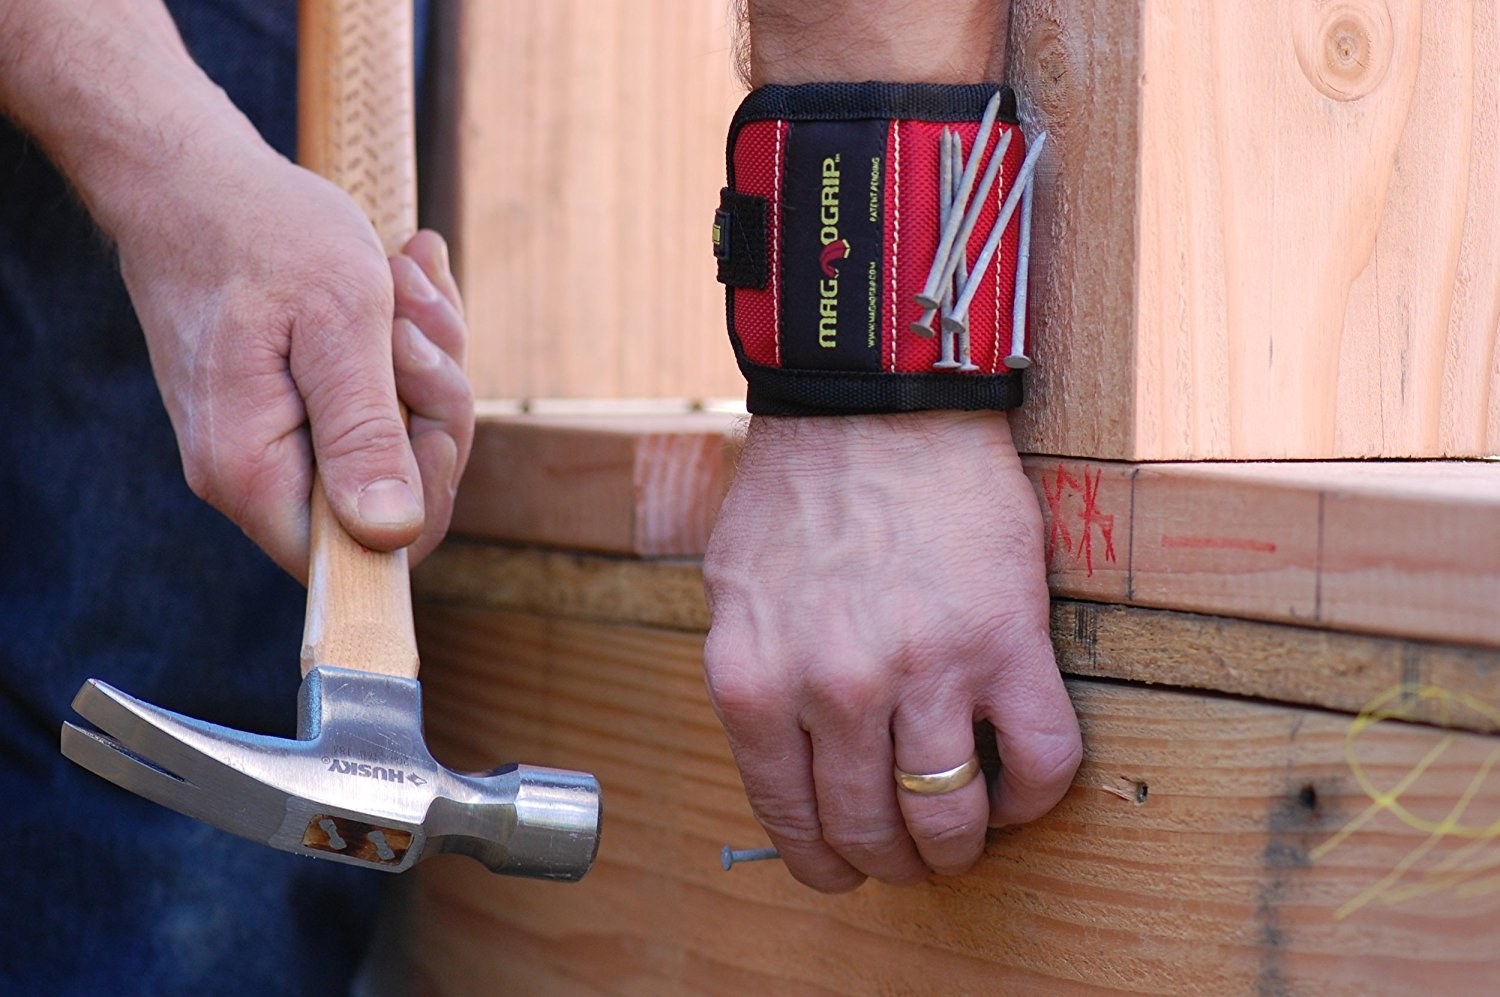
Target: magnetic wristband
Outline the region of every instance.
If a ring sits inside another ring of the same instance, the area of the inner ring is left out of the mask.
[[[752,412],[771,415],[818,415],[948,409],[1009,409],[1022,403],[1023,350],[1014,340],[1021,217],[1013,208],[1029,179],[1013,93],[993,86],[872,83],[766,86],[749,93],[732,120],[728,138],[728,178],[713,225],[719,281],[726,285],[728,327]],[[938,260],[944,244],[956,248]]]

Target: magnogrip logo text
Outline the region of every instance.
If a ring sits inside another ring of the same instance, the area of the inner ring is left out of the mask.
[[[819,347],[827,349],[837,348],[839,298],[839,273],[835,265],[848,257],[851,248],[849,242],[841,237],[839,228],[841,179],[839,154],[823,159],[820,205],[820,239],[822,246],[819,260],[823,278],[819,284]]]

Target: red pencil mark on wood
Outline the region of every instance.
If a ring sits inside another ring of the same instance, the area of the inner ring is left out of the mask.
[[[1276,543],[1243,538],[1228,537],[1165,535],[1161,538],[1161,547],[1166,548],[1236,550],[1268,554],[1277,552]]]
[[[1081,480],[1060,463],[1054,473],[1042,475],[1043,489],[1047,504],[1050,524],[1046,552],[1049,569],[1055,567],[1059,550],[1072,554],[1076,563],[1081,561],[1085,566],[1088,576],[1092,577],[1094,569],[1095,530],[1104,545],[1103,558],[1113,564],[1117,559],[1113,541],[1114,516],[1100,511],[1099,496],[1102,483],[1102,468],[1091,472],[1084,468]],[[1070,523],[1078,530],[1076,544]]]
[[[1091,480],[1085,470],[1084,488],[1083,535],[1080,545],[1086,562],[1088,576],[1092,577],[1093,572],[1092,547],[1093,527],[1097,526],[1105,545],[1105,559],[1111,563],[1116,561],[1113,539],[1114,516],[1100,513],[1097,507],[1098,496],[1102,479],[1102,470],[1096,470]]]
[[[1050,485],[1044,472],[1043,477],[1043,486],[1049,512],[1050,527],[1047,544],[1047,562],[1049,566],[1053,564],[1058,545],[1064,550],[1072,554],[1072,541],[1062,506],[1065,490],[1076,492],[1080,486],[1078,481],[1069,473],[1064,465],[1059,464]]]

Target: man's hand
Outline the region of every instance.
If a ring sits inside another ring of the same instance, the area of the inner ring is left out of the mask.
[[[1040,513],[1001,414],[941,412],[884,417],[752,420],[743,456],[708,550],[704,571],[714,621],[705,652],[710,695],[728,733],[753,809],[796,878],[825,892],[852,889],[869,876],[898,884],[969,869],[982,852],[986,827],[1026,822],[1047,812],[1064,794],[1081,758],[1079,731],[1050,646]],[[974,749],[972,722],[983,719],[995,725],[1003,773],[987,795],[983,779],[941,796],[919,796],[897,788],[892,767],[923,774],[959,766]]]
[[[423,557],[443,536],[472,438],[473,400],[461,367],[467,331],[441,238],[422,232],[388,262],[369,222],[341,190],[270,153],[223,164],[229,175],[185,177],[165,212],[118,235],[122,269],[149,343],[154,369],[178,438],[186,475],[195,492],[229,516],[289,572],[305,579],[313,457],[333,509],[355,540],[384,551],[414,543],[413,560]],[[396,403],[398,396],[410,409],[410,440]]]
[[[414,560],[432,548],[446,531],[456,485],[472,441],[472,396],[461,367],[467,330],[441,238],[424,232],[388,261],[371,224],[343,191],[276,154],[189,56],[161,0],[13,0],[0,7],[0,111],[25,129],[69,178],[103,230],[117,244],[127,285],[146,334],[154,367],[193,489],[233,519],[282,566],[302,580],[307,576],[308,507],[314,459],[334,512],[357,541],[386,551],[411,544]],[[410,433],[402,423],[397,397],[410,407]]]

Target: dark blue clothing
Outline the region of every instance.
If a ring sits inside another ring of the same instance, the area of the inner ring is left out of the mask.
[[[0,399],[7,422],[0,434],[0,838],[0,994],[345,994],[368,938],[383,874],[293,856],[220,832],[130,795],[62,758],[57,740],[73,694],[94,676],[166,708],[241,729],[293,736],[304,593],[226,519],[193,497],[184,482],[174,438],[152,378],[144,343],[109,248],[41,153],[0,120]],[[169,3],[191,51],[274,146],[291,155],[295,136],[295,0],[177,0]]]

